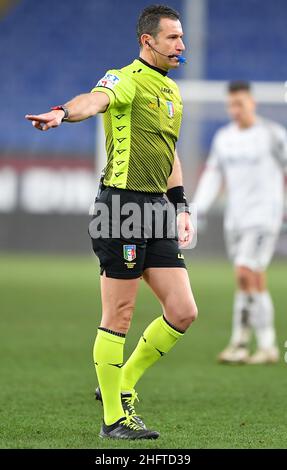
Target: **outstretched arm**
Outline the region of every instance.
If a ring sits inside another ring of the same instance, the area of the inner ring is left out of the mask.
[[[105,112],[110,102],[110,98],[106,93],[98,92],[89,93],[78,95],[70,101],[63,105],[68,111],[68,118],[64,121],[73,122],[79,122],[97,114]],[[53,110],[44,114],[34,115],[26,114],[25,119],[32,121],[32,124],[36,129],[45,131],[57,127],[61,124],[65,114],[63,110]]]

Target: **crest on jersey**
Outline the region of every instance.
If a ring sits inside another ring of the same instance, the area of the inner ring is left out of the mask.
[[[99,80],[96,86],[99,86],[108,88],[112,89],[120,80],[120,78],[114,74],[108,73],[100,80]]]
[[[167,101],[168,114],[170,118],[174,117],[174,106],[172,101]]]
[[[123,248],[123,253],[124,259],[128,261],[129,262],[133,261],[136,257],[136,245],[124,245]]]

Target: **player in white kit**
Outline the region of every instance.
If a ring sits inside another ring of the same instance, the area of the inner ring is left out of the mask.
[[[287,172],[287,133],[285,128],[275,122],[261,118],[256,113],[256,105],[252,95],[249,83],[238,81],[229,83],[227,104],[231,123],[218,130],[213,139],[211,150],[206,166],[198,185],[194,200],[196,204],[199,217],[204,217],[218,194],[224,181],[227,194],[227,203],[224,220],[224,232],[228,254],[234,264],[237,289],[234,300],[232,333],[229,345],[218,357],[220,362],[260,364],[277,362],[279,357],[274,326],[274,307],[267,285],[265,272],[272,258],[282,223],[284,207],[284,171]],[[251,356],[248,346],[253,329],[257,342],[257,351]]]

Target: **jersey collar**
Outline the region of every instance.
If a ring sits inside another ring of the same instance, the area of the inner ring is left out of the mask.
[[[146,61],[140,57],[136,60],[138,60],[145,65],[150,68],[154,70],[164,76],[166,76],[168,72],[164,70],[154,66],[150,64]]]

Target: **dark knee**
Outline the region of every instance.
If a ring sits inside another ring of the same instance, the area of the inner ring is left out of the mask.
[[[238,267],[236,271],[236,273],[237,283],[239,288],[244,291],[248,291],[254,288],[255,278],[254,280],[255,276],[254,273],[249,268],[243,267]]]

